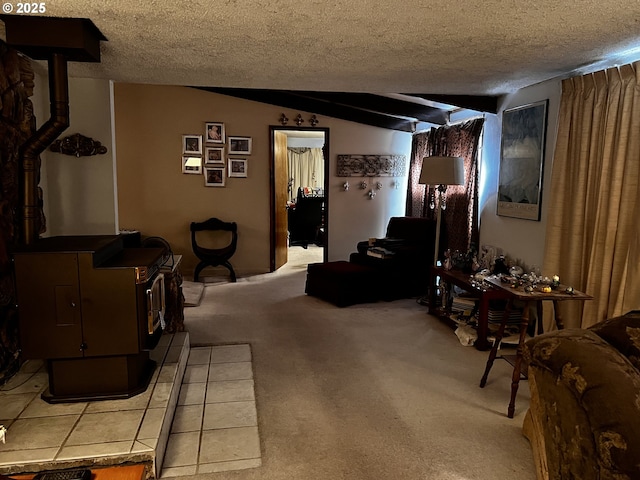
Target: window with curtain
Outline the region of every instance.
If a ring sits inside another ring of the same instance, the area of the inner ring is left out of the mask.
[[[296,197],[299,188],[309,188],[316,192],[324,188],[324,158],[322,148],[299,148],[287,147],[288,159],[288,169],[290,189],[289,190],[289,199],[293,201]]]
[[[557,273],[564,284],[569,284],[594,297],[583,306],[576,302],[562,302],[560,307],[567,327],[588,327],[606,318],[619,315],[640,307],[640,156],[640,61],[632,64],[563,80],[557,139],[552,170],[550,206],[547,224],[544,271]],[[545,311],[545,326],[551,327],[550,316]]]
[[[465,185],[449,186],[445,194],[446,208],[442,214],[442,220],[439,259],[445,250],[467,252],[473,243],[477,249],[479,240],[478,217],[478,156],[484,119],[478,118],[461,123],[431,129],[427,132],[415,134],[412,140],[412,151],[410,160],[406,212],[407,216],[435,218],[435,186],[426,186],[418,183],[424,157],[437,155],[462,157],[464,161],[465,175]]]

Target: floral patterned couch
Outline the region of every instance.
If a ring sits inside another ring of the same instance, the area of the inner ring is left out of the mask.
[[[547,333],[528,341],[524,349],[524,358],[529,364],[529,382],[531,394],[531,404],[523,425],[523,432],[532,444],[538,479],[621,480],[640,479],[640,311],[633,312],[601,322],[587,329],[569,329]]]

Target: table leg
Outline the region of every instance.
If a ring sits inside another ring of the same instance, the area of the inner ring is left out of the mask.
[[[509,299],[506,305],[504,314],[492,348],[489,355],[484,373],[480,383],[480,387],[484,388],[490,371],[497,355],[497,351],[504,334],[505,327],[511,311],[513,303],[513,300]]]
[[[519,337],[514,368],[512,376],[511,397],[508,409],[508,418],[513,418],[515,410],[515,401],[520,379],[523,348],[529,322],[529,318],[530,302],[527,302],[524,307],[520,327]]]
[[[564,325],[558,306],[558,301],[554,300],[553,299],[554,315],[555,321],[557,329],[560,330],[564,329]]]
[[[537,304],[536,309],[537,307],[537,320],[536,318],[537,326],[537,334],[539,335],[543,333],[544,333],[543,318],[543,310],[542,301],[537,301],[536,304]]]
[[[438,288],[438,277],[435,272],[432,271],[431,276],[431,284],[429,289],[428,310],[429,314],[437,315],[436,310],[436,300]]]
[[[477,332],[478,337],[475,343],[476,349],[481,350],[487,350],[489,345],[487,340],[488,330],[488,321],[489,301],[481,297],[479,301],[478,317]]]

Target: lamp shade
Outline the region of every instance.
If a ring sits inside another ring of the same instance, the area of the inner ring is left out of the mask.
[[[431,156],[432,157],[424,157],[420,176],[419,180],[419,184],[434,185],[463,185],[465,180],[464,175],[464,161],[462,157]]]

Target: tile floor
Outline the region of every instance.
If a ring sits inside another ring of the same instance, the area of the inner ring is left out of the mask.
[[[195,347],[191,349],[173,422],[162,469],[162,478],[258,467],[261,463],[261,453],[258,429],[250,345],[244,344],[208,347]]]
[[[261,464],[250,347],[243,345],[190,348],[187,333],[163,336],[160,343],[151,355],[159,364],[147,391],[130,399],[50,405],[40,399],[40,395],[48,383],[46,371],[41,361],[28,361],[18,374],[0,389],[0,425],[7,427],[7,443],[0,445],[0,473],[16,473],[49,469],[81,464],[89,466],[97,464],[106,465],[125,461],[148,462],[153,465],[154,476],[170,477],[178,475],[257,467]]]

